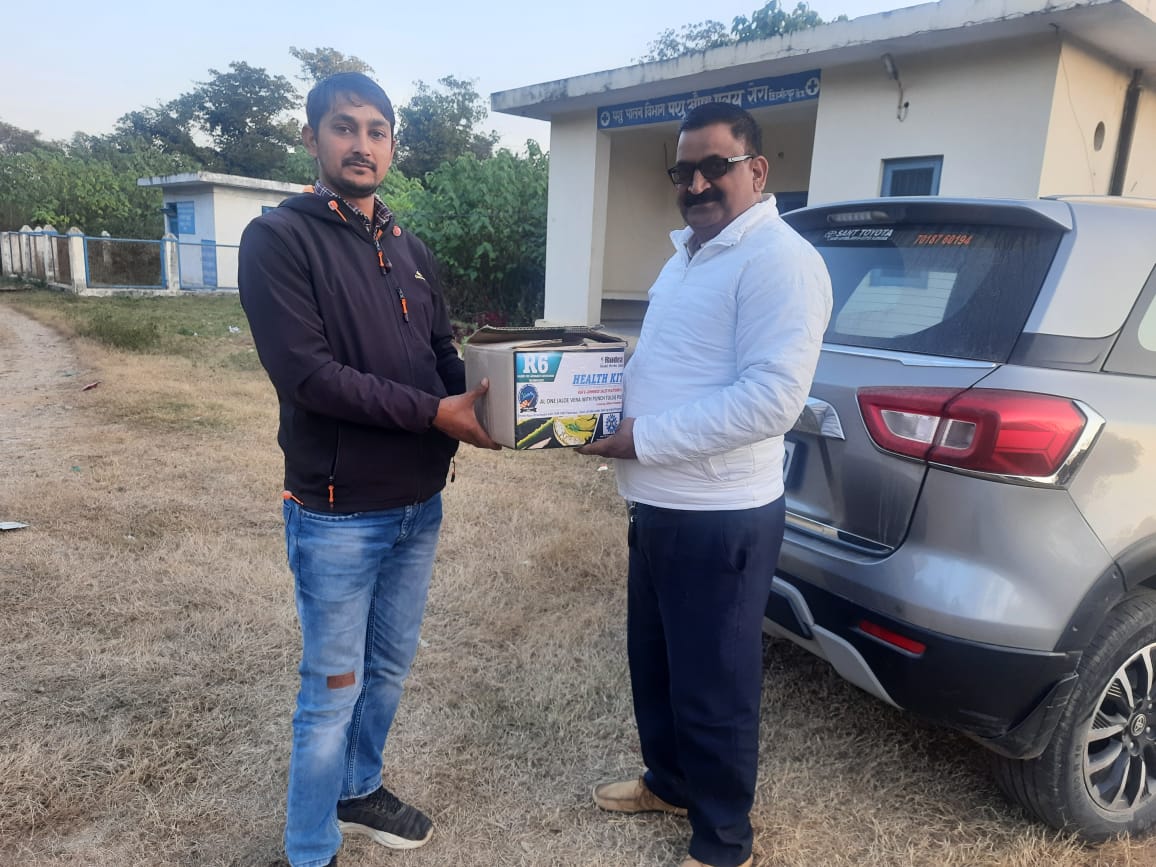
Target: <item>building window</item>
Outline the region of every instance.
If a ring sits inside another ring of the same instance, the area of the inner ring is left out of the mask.
[[[917,196],[938,195],[943,156],[883,160],[882,196]]]

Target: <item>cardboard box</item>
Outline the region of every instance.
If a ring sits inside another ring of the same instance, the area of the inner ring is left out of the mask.
[[[513,449],[574,447],[612,435],[620,422],[622,405],[622,380],[627,341],[593,328],[498,328],[486,327],[474,333],[465,343],[464,356],[468,388],[473,388],[483,377],[491,380],[488,392],[475,406],[480,423],[496,442]]]

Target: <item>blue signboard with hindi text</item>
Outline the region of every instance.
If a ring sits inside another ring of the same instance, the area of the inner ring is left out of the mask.
[[[820,88],[820,70],[811,70],[790,75],[744,81],[731,85],[633,102],[601,107],[597,111],[598,129],[608,129],[682,120],[688,112],[699,105],[709,102],[729,102],[746,110],[818,99]]]

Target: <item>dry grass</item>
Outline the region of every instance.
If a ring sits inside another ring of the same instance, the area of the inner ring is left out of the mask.
[[[56,865],[269,865],[278,856],[298,639],[279,520],[279,458],[272,391],[259,372],[180,356],[120,354],[83,340],[55,341],[51,331],[6,313],[22,296],[0,297],[0,520],[27,521],[26,530],[0,534],[0,645],[4,648],[0,703],[0,863]],[[623,818],[602,814],[588,802],[592,782],[638,771],[625,661],[623,508],[600,461],[571,454],[488,453],[466,448],[446,497],[446,523],[419,656],[386,755],[390,787],[431,811],[438,833],[426,849],[397,855],[353,839],[342,850],[342,864],[664,867],[680,863],[688,828],[672,817]],[[757,865],[952,865],[956,867],[1156,865],[1155,841],[1124,841],[1087,849],[1030,822],[1001,799],[986,773],[984,756],[962,739],[900,715],[838,679],[826,666],[784,643],[767,645],[761,782],[754,816]],[[38,300],[36,316],[65,324]]]

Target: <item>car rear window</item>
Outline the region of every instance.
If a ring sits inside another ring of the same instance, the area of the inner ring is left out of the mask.
[[[1061,231],[1035,227],[929,223],[915,224],[830,227],[802,232],[824,257],[832,278],[834,306],[825,341],[837,344],[879,348],[997,362],[1006,361],[1032,308],[1059,243]]]

